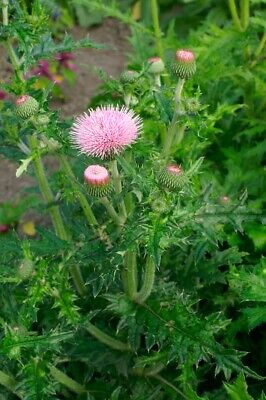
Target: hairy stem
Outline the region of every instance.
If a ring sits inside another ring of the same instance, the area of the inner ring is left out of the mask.
[[[229,7],[234,24],[236,28],[240,31],[244,30],[242,28],[242,27],[235,2],[235,0],[228,0]]]
[[[122,351],[131,351],[131,349],[129,345],[118,340],[113,338],[100,330],[91,323],[89,322],[86,326],[87,331],[94,337],[102,343],[115,350]]]
[[[241,5],[241,21],[242,27],[244,31],[248,28],[249,23],[250,9],[250,0],[241,0],[240,7]]]
[[[150,295],[152,291],[154,283],[155,277],[155,272],[156,268],[155,263],[152,257],[148,256],[148,257],[144,274],[143,283],[141,288],[139,292],[137,293],[136,294],[134,299],[137,303],[141,304],[145,302]]]
[[[175,106],[173,118],[170,125],[167,133],[163,152],[166,157],[169,156],[170,151],[171,153],[171,148],[173,144],[176,133],[178,116],[180,115],[181,111],[181,105],[182,91],[184,86],[185,80],[183,79],[179,79],[179,80],[176,87],[175,94]],[[177,138],[179,142],[182,140],[184,131],[184,127],[180,127],[177,133]],[[183,133],[182,131],[183,128]]]
[[[9,56],[13,67],[15,72],[20,80],[22,81],[24,80],[22,72],[20,70],[20,63],[13,48],[10,38],[6,40],[6,45]],[[9,0],[2,0],[2,14],[3,26],[8,26],[9,21],[8,16],[8,10]]]
[[[163,59],[164,57],[163,50],[162,39],[161,41],[162,36],[160,28],[159,17],[159,13],[157,0],[150,0],[151,11],[153,24],[154,32],[156,40],[156,46],[159,57]]]
[[[66,157],[62,155],[58,155],[60,160],[62,169],[69,178],[76,196],[80,204],[86,218],[89,224],[95,232],[97,232],[98,237],[107,244],[107,248],[111,248],[112,246],[110,239],[107,234],[104,230],[104,228],[100,226],[86,197],[81,191],[77,182],[76,178],[68,161]]]
[[[117,165],[117,161],[116,160],[112,160],[110,163],[110,166],[114,182],[114,186],[116,194],[119,196],[121,196],[122,188],[121,178],[120,177]],[[125,200],[122,199],[118,200],[118,206],[121,216],[125,221],[127,217],[127,213],[124,201]]]
[[[37,138],[34,134],[29,139],[29,143],[31,150],[33,158],[33,162],[36,176],[40,190],[45,201],[48,205],[54,203],[54,197],[45,173],[45,170],[41,158],[39,150],[39,143]],[[65,228],[63,220],[58,206],[54,205],[49,206],[49,211],[57,236],[61,239],[67,241],[69,240],[69,236]],[[73,265],[70,270],[75,285],[79,294],[83,296],[86,292],[86,288],[79,268],[77,265]]]
[[[66,387],[73,392],[77,394],[81,394],[87,391],[86,390],[81,384],[80,384],[55,367],[51,365],[50,369],[50,373],[53,378],[58,382]]]
[[[161,87],[161,78],[160,74],[155,74],[154,76],[155,86],[160,87]]]
[[[76,181],[76,178],[68,161],[67,158],[62,155],[59,156],[59,157],[63,171],[70,180],[71,184],[78,199],[89,224],[94,228],[98,226],[98,223],[96,218],[84,194],[80,191],[79,186]]]
[[[118,226],[122,226],[124,221],[117,213],[114,208],[113,206],[107,197],[103,197],[98,200],[103,204],[110,216],[113,220]]]
[[[125,284],[125,290],[128,295],[130,299],[135,299],[136,295],[137,295],[138,281],[136,254],[136,250],[127,250],[127,251],[124,258],[124,267],[125,267],[123,280]]]
[[[38,140],[34,134],[29,139],[29,143],[31,150],[33,158],[33,162],[38,183],[43,197],[45,201],[48,205],[54,203],[55,200],[45,173],[45,170],[41,158],[39,150],[39,146]],[[68,240],[69,238],[63,222],[63,220],[59,210],[58,206],[53,205],[49,207],[49,210],[51,217],[56,233],[60,238],[64,240]]]
[[[180,390],[170,382],[164,378],[160,375],[159,374],[155,374],[150,376],[155,379],[156,379],[165,385],[171,388],[174,392],[179,394],[183,399],[188,400],[190,399]]]
[[[13,393],[18,397],[21,399],[22,399],[22,395],[21,395],[17,392],[16,388],[18,384],[14,378],[2,371],[0,371],[0,384]]]

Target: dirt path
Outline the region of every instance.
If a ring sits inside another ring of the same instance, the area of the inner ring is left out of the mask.
[[[73,87],[63,83],[63,90],[67,101],[63,104],[55,103],[54,107],[61,109],[61,115],[71,117],[83,112],[86,108],[90,97],[95,93],[100,82],[94,71],[94,67],[100,67],[112,76],[116,76],[121,72],[126,61],[125,55],[129,48],[129,44],[126,38],[128,34],[126,27],[111,19],[106,19],[102,25],[91,29],[89,33],[92,39],[99,43],[107,44],[112,48],[103,50],[83,49],[75,52],[75,62],[78,67],[78,71],[76,80]],[[18,179],[15,176],[17,165],[1,158],[0,161],[0,202],[11,201],[15,201],[21,193],[21,189],[28,187],[32,185],[32,179],[24,175]],[[1,64],[0,80],[7,81],[11,73],[11,69],[2,50],[0,54]],[[86,36],[88,32],[84,28],[76,27],[71,31],[76,40]],[[54,162],[48,161],[48,167]]]

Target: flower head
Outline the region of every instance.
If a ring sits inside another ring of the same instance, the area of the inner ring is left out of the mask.
[[[30,118],[32,116],[38,112],[39,108],[39,104],[37,100],[31,96],[27,95],[20,95],[16,100],[16,111],[18,116],[24,119]]]
[[[148,59],[149,66],[149,70],[148,71],[153,74],[159,74],[163,72],[165,67],[163,60],[159,57],[152,57]]]
[[[137,138],[140,132],[142,123],[140,118],[131,110],[126,107],[102,106],[83,114],[77,118],[72,128],[71,133],[72,139],[77,148],[83,153],[92,156],[103,158],[108,158],[120,153],[124,150],[124,148],[134,142]]]
[[[174,64],[173,62],[172,69],[173,73],[178,77],[182,79],[187,79],[194,75],[196,71],[196,66],[195,55],[192,51],[183,49],[181,49],[176,51],[176,60]]]
[[[182,188],[185,182],[185,178],[182,167],[179,165],[174,164],[170,164],[163,168],[160,172],[158,176],[158,180],[160,184],[170,190],[174,190]]]
[[[112,187],[110,183],[110,178],[108,170],[104,167],[99,165],[89,165],[84,172],[84,179],[89,191],[89,194],[96,197],[103,197],[107,195],[112,191]]]

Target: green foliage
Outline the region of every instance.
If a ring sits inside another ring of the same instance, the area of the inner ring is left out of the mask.
[[[265,62],[262,44],[265,31],[263,2],[253,1],[248,29],[239,31],[233,26],[228,9],[223,1],[179,1],[183,14],[168,24],[162,40],[167,68],[162,77],[163,84],[160,88],[148,71],[147,58],[155,55],[155,38],[150,25],[135,21],[128,9],[124,11],[113,2],[79,0],[74,3],[130,24],[132,52],[129,56],[129,68],[139,72],[139,78],[129,86],[99,70],[102,86],[90,107],[106,104],[123,105],[130,91],[132,109],[143,118],[143,133],[134,145],[116,158],[122,181],[122,190],[109,196],[115,210],[124,198],[128,217],[118,227],[99,201],[89,196],[82,182],[84,169],[90,164],[100,163],[109,168],[108,162],[80,155],[72,148],[69,132],[73,120],[61,120],[59,114],[49,108],[52,85],[43,90],[34,88],[35,78],[24,81],[23,74],[40,59],[47,58],[58,52],[71,51],[81,47],[103,48],[87,38],[76,42],[68,34],[59,42],[50,35],[45,2],[36,1],[21,8],[19,2],[11,2],[9,24],[1,27],[1,39],[16,46],[15,54],[18,59],[11,82],[0,86],[8,92],[17,95],[27,93],[37,99],[40,105],[40,117],[46,116],[47,122],[42,124],[36,119],[20,120],[14,111],[16,106],[7,101],[1,104],[0,127],[1,154],[20,165],[16,173],[36,174],[40,186],[31,188],[29,195],[15,205],[4,203],[0,208],[0,223],[14,224],[9,232],[0,235],[0,337],[0,399],[54,399],[63,398],[99,400],[200,399],[264,400],[265,369],[265,261],[262,255],[265,239],[263,206],[265,202],[263,168],[262,164],[265,151]],[[180,141],[173,143],[169,154],[161,152],[176,114],[173,98],[177,83],[167,70],[175,49],[183,47],[193,48],[197,56],[197,74],[185,84],[175,129],[183,134]],[[18,218],[33,207],[45,218],[44,228],[38,225],[36,238],[28,240],[15,228]],[[182,164],[184,180],[177,189],[171,192],[160,185],[158,175],[168,162]],[[48,190],[40,170],[41,158],[49,154],[58,158],[59,168],[49,176]],[[171,1],[161,1],[161,11],[172,5]],[[45,221],[52,215],[54,226]],[[163,14],[163,23],[167,22],[167,14]]]

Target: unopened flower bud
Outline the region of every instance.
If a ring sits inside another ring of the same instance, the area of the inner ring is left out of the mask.
[[[183,79],[187,79],[194,75],[196,71],[196,67],[195,56],[193,52],[189,50],[178,50],[176,53],[176,60],[174,64],[172,66],[172,70],[174,74],[178,77]]]
[[[30,278],[32,276],[34,269],[34,264],[32,260],[28,259],[24,259],[20,265],[18,269],[18,275],[21,280],[25,280]]]
[[[24,118],[22,119],[27,119],[29,118],[38,112],[39,106],[39,105],[38,101],[31,96],[27,95],[23,95],[19,97],[18,97],[16,101],[16,111],[19,117]]]
[[[174,190],[180,188],[184,185],[184,181],[185,181],[183,172],[182,167],[174,164],[171,164],[167,166],[159,173],[158,179],[159,183],[170,190]]]
[[[152,74],[160,74],[164,71],[165,67],[163,60],[159,57],[153,57],[148,59],[149,67],[148,71]]]
[[[44,126],[48,125],[48,124],[50,120],[50,119],[47,115],[43,114],[42,115],[38,115],[35,117],[34,118],[34,123],[39,126]]]
[[[135,82],[139,76],[138,72],[130,70],[127,70],[122,73],[120,77],[120,80],[122,84],[131,84]]]
[[[85,182],[87,185],[87,189],[90,195],[96,197],[103,197],[107,196],[111,193],[112,189],[112,186],[110,182],[110,178],[108,170],[104,167],[99,165],[89,165],[84,172],[84,178]]]

